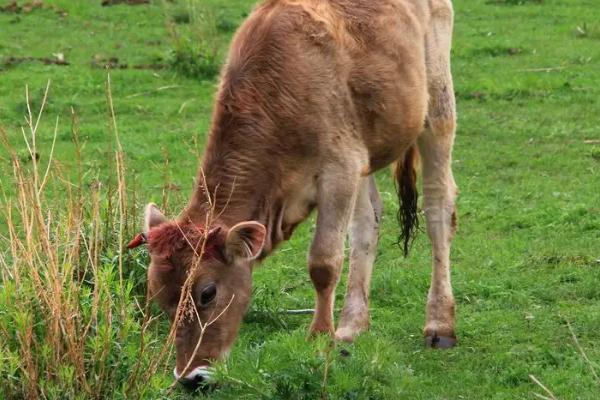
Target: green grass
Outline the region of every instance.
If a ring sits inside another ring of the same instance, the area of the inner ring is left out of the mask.
[[[322,340],[305,340],[310,317],[280,314],[280,310],[312,307],[314,294],[304,263],[314,224],[310,219],[255,273],[253,303],[229,360],[218,368],[222,386],[210,394],[214,399],[261,398],[310,399],[534,399],[534,393],[546,394],[528,377],[531,373],[560,399],[596,399],[600,386],[590,369],[600,374],[600,129],[600,8],[595,0],[492,1],[466,0],[455,2],[456,11],[453,65],[459,116],[453,168],[459,188],[459,231],[452,247],[453,281],[457,303],[459,347],[448,351],[425,350],[421,335],[430,270],[429,246],[425,233],[420,234],[410,256],[404,260],[395,244],[398,230],[395,220],[397,204],[388,170],[377,175],[385,207],[381,240],[372,283],[371,307],[372,329],[352,345],[346,358]],[[56,117],[60,117],[55,154],[62,174],[77,183],[77,165],[71,127],[71,108],[77,113],[83,165],[82,193],[89,198],[97,181],[116,186],[115,143],[106,101],[107,70],[92,67],[92,60],[115,58],[129,68],[110,70],[116,119],[125,161],[130,207],[150,201],[165,203],[172,216],[182,208],[189,194],[208,126],[216,80],[213,73],[185,72],[172,57],[184,40],[202,37],[223,58],[233,31],[252,8],[253,0],[154,2],[150,5],[100,7],[100,1],[45,1],[68,13],[64,16],[48,7],[21,14],[0,13],[0,120],[25,169],[32,168],[20,131],[27,109],[24,90],[27,83],[34,109],[40,106],[47,80],[53,81],[38,132],[38,150],[42,167],[48,161]],[[113,343],[107,360],[114,397],[123,397],[139,346],[141,321],[134,299],[143,304],[146,255],[143,251],[124,257],[124,275],[131,286],[123,298],[103,299],[115,310],[125,309],[132,315],[110,326]],[[0,329],[0,396],[20,398],[24,373],[18,351],[19,320],[41,317],[33,306],[28,317],[9,304],[20,296],[4,268],[0,288],[0,328],[13,325],[10,331]],[[115,272],[118,249],[118,221],[104,229],[99,281],[88,283],[122,293]],[[140,396],[147,398],[188,397],[180,388],[168,392],[172,372],[168,363],[159,369]],[[44,378],[40,388],[48,398],[77,397],[76,392],[67,392],[70,368],[65,360],[60,373]],[[159,320],[150,325],[143,362],[148,364],[169,335],[165,317],[152,307]],[[0,183],[9,200],[17,199],[8,154],[3,147],[0,151]],[[48,65],[33,60],[5,66],[6,57],[50,57],[61,52],[70,66]],[[57,182],[48,188],[48,208],[59,214],[67,198]],[[132,207],[125,232],[134,232],[142,217]],[[99,208],[109,210],[111,195],[108,189],[100,193]],[[12,259],[3,240],[0,256],[14,267],[20,262]],[[567,320],[590,361],[586,362],[575,344]],[[95,336],[85,349],[88,360],[94,356]],[[46,326],[34,323],[36,337],[43,338]],[[338,288],[338,307],[343,299],[344,279]],[[46,365],[45,352],[40,344],[40,366]],[[157,63],[165,68],[133,68]],[[200,19],[213,27],[197,29]],[[3,215],[9,207],[6,200],[0,202]],[[87,310],[84,296],[80,308]]]

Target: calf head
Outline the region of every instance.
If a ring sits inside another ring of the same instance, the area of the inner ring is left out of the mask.
[[[176,379],[189,386],[195,386],[208,376],[210,363],[225,356],[236,338],[243,315],[249,303],[251,294],[251,275],[252,263],[262,252],[266,231],[263,225],[254,221],[241,222],[231,227],[215,224],[209,227],[200,226],[189,221],[167,220],[154,204],[149,204],[145,210],[144,232],[131,242],[128,247],[132,248],[144,243],[148,245],[151,261],[148,270],[148,286],[150,295],[168,315],[175,331],[176,365],[174,372]]]

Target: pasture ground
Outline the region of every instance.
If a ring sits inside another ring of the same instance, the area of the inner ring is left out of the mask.
[[[261,398],[302,399],[531,399],[550,395],[531,380],[532,374],[560,399],[597,399],[600,388],[600,101],[600,5],[594,0],[456,0],[453,66],[459,115],[453,167],[459,188],[459,230],[452,249],[452,277],[457,305],[459,346],[446,352],[424,349],[421,332],[430,273],[429,242],[421,232],[409,257],[404,259],[395,244],[398,230],[395,218],[397,203],[388,169],[376,175],[386,208],[373,280],[371,299],[372,328],[351,346],[329,347],[326,340],[306,341],[309,316],[283,315],[282,310],[313,307],[313,290],[304,264],[313,226],[312,218],[255,272],[253,302],[229,361],[218,367],[222,386],[210,394],[214,399]],[[149,200],[163,205],[171,216],[180,211],[189,194],[208,126],[216,78],[180,73],[188,67],[172,61],[173,53],[200,20],[213,24],[206,42],[224,54],[232,33],[251,9],[253,0],[218,0],[159,2],[135,6],[124,4],[101,8],[98,1],[47,0],[42,7],[16,13],[8,9],[0,11],[0,121],[25,168],[31,163],[20,133],[27,110],[25,84],[34,110],[40,106],[47,81],[52,80],[37,139],[41,165],[48,162],[56,117],[60,117],[54,155],[63,175],[76,180],[70,109],[77,113],[84,173],[81,178],[84,196],[98,182],[115,182],[115,142],[107,112],[106,85],[108,63],[117,124],[124,155],[129,201],[139,207],[128,216],[128,226],[141,223],[140,206]],[[20,261],[11,259],[6,228],[2,227],[0,302],[0,396],[19,398],[27,393],[18,319],[9,304],[17,295],[7,269]],[[127,256],[123,268],[131,286],[126,302],[144,302],[145,251]],[[172,370],[164,366],[136,393],[143,398],[188,397],[179,387],[168,392]],[[100,394],[117,399],[126,395],[128,367],[118,356],[106,358],[114,390]],[[87,397],[83,392],[60,393],[69,377],[67,373],[41,377],[40,394],[48,398]],[[0,149],[0,180],[5,197],[0,205],[4,219],[15,192],[8,152]],[[161,315],[147,333],[149,358],[168,334],[167,318]],[[104,243],[101,268],[110,268],[120,246],[114,241]],[[66,201],[65,192],[48,189],[48,206],[58,214]],[[110,355],[126,351],[135,360],[139,345],[134,334],[125,348],[109,348]],[[23,57],[65,59],[70,65],[49,64]],[[33,322],[33,341],[43,337],[44,325]],[[44,343],[38,343],[40,370],[44,372]],[[338,287],[337,304],[341,308],[345,278]],[[96,346],[90,343],[83,351],[88,362]],[[350,355],[338,355],[343,347]]]

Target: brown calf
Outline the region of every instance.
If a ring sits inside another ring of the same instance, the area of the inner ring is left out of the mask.
[[[206,378],[210,362],[224,356],[231,347],[250,299],[252,264],[270,254],[315,207],[318,211],[316,232],[308,256],[309,273],[317,292],[316,309],[310,332],[333,334],[337,339],[350,341],[369,326],[368,303],[369,285],[376,252],[381,205],[372,173],[397,160],[404,243],[406,251],[416,216],[416,199],[414,161],[420,152],[423,168],[424,210],[432,246],[433,271],[424,332],[428,346],[447,347],[455,344],[453,296],[450,283],[449,252],[456,219],[454,203],[457,191],[451,170],[451,154],[455,130],[455,105],[449,60],[453,14],[451,0],[270,0],[257,7],[237,32],[221,77],[206,151],[191,202],[176,220],[168,221],[152,203],[146,209],[145,231],[151,257],[148,279],[151,294],[177,324],[175,341],[177,354],[176,378],[189,383]],[[344,257],[345,235],[350,234],[350,269],[346,297],[338,328],[334,331],[333,300]],[[179,301],[193,306],[177,314]]]

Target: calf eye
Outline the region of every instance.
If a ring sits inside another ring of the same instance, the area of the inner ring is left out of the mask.
[[[200,297],[200,305],[204,306],[208,304],[213,301],[216,296],[217,290],[217,286],[213,283],[209,283],[202,291]]]

